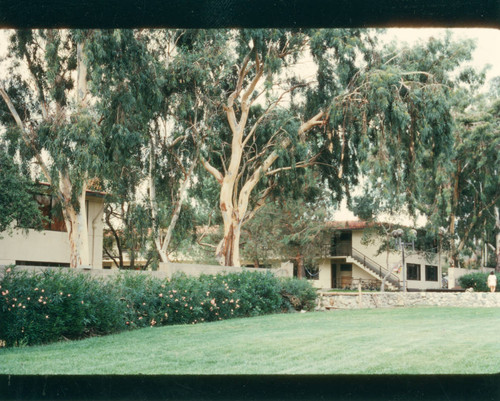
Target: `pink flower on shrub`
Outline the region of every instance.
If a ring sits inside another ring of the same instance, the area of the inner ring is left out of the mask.
[[[10,267],[6,270],[6,273],[10,273],[12,271]]]
[[[67,294],[68,297],[71,297],[71,294]]]
[[[44,317],[47,319],[50,317],[47,315]]]
[[[160,292],[159,297],[163,297],[163,294],[161,293]]]
[[[216,306],[216,302],[214,297],[210,302],[212,305]]]

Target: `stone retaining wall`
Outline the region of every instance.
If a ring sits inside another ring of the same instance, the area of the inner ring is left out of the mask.
[[[459,307],[500,307],[500,293],[488,293],[458,292],[448,293],[414,292],[405,293],[399,292],[369,293],[331,293],[323,292],[319,295],[317,310],[346,309],[376,308],[399,307],[424,306]]]

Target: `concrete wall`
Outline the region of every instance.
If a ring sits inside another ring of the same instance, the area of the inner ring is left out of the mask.
[[[27,233],[20,230],[15,230],[11,236],[2,233],[4,238],[0,240],[0,265],[5,265],[14,264],[17,260],[42,262],[51,263],[69,263],[70,258],[69,249],[69,240],[66,232],[50,231],[37,231],[29,229]]]
[[[203,274],[210,274],[214,275],[220,273],[227,273],[247,271],[264,273],[268,271],[279,277],[293,277],[293,263],[283,263],[281,267],[277,269],[263,269],[232,267],[226,267],[210,265],[183,264],[181,263],[161,263],[159,271],[144,271],[126,270],[131,274],[145,274],[160,278],[169,278],[177,272],[182,272],[189,276],[193,276],[197,277]],[[95,277],[114,277],[126,271],[115,269],[86,269],[78,268],[76,269],[62,268],[66,271],[77,273],[82,273],[91,275]],[[34,272],[59,268],[32,266],[17,266],[13,268],[22,271],[27,271]],[[0,278],[3,273],[3,269],[0,269]]]
[[[408,293],[398,292],[386,292],[382,293],[378,292],[370,293],[321,293],[318,302],[317,310],[348,309],[373,308],[398,307],[425,306],[456,307],[496,307],[500,308],[500,293],[481,293],[457,292],[451,293],[433,292],[412,292]]]
[[[160,263],[159,268],[159,272],[165,272],[169,278],[170,277],[177,272],[182,272],[189,276],[199,276],[202,274],[210,274],[214,275],[220,273],[227,273],[247,271],[265,272],[269,271],[279,277],[293,277],[293,264],[289,262],[282,263],[280,267],[275,269],[260,269],[241,267],[229,267],[214,265],[188,264],[180,263]]]
[[[68,234],[65,232],[44,230],[40,231],[30,229],[26,232],[22,230],[15,230],[11,236],[3,233],[3,237],[0,241],[0,265],[6,265],[15,264],[16,261],[25,261],[49,263],[70,263],[70,251]],[[103,198],[88,198],[88,214],[87,218],[89,241],[90,262],[92,267],[102,269],[103,231],[103,223],[102,219],[103,207]]]
[[[15,266],[14,269],[19,271],[38,272],[55,269],[57,270],[60,269],[76,274],[81,273],[90,275],[96,278],[110,278],[115,277],[120,274],[126,272],[130,274],[146,274],[150,275],[154,277],[163,278],[167,278],[167,273],[159,271],[139,271],[131,270],[107,269],[95,269],[73,268],[74,269],[66,268],[49,267],[35,266]],[[0,269],[0,278],[3,274],[3,269]]]

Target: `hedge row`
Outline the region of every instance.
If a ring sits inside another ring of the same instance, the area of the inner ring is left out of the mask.
[[[114,280],[91,277],[87,274],[72,272],[61,269],[30,273],[13,268],[7,270],[0,282],[0,339],[7,346],[43,344],[64,339],[79,339],[96,335],[103,335],[141,327],[180,324],[194,324],[203,322],[305,309],[310,311],[314,306],[316,292],[308,282],[304,280],[278,278],[270,273],[247,272],[222,275],[205,275],[195,278],[181,274],[169,279],[161,279],[142,274],[122,273]]]
[[[469,288],[473,288],[474,291],[479,292],[489,292],[490,290],[487,285],[487,278],[489,273],[476,272],[469,274],[463,276],[458,279],[458,282],[461,287],[465,289]],[[500,274],[496,272],[497,281],[500,285]],[[499,291],[499,286],[497,285],[496,291]]]

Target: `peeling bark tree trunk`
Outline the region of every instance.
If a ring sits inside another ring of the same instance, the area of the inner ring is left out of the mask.
[[[63,213],[69,238],[70,248],[70,267],[74,268],[79,267],[90,267],[89,241],[87,215],[86,200],[86,190],[87,186],[86,179],[82,184],[81,192],[78,195],[78,206],[76,207],[71,203],[72,194],[74,189],[67,174],[64,172],[60,174],[60,193],[63,200]],[[84,43],[77,43],[77,86],[76,90],[77,96],[77,102],[81,110],[86,108],[86,99],[88,91],[87,82],[87,69],[86,60],[84,54]]]
[[[61,203],[64,218],[68,234],[70,247],[70,266],[73,268],[83,266],[90,266],[89,242],[85,199],[86,191],[86,183],[82,183],[82,190],[78,197],[78,206],[76,207],[71,203],[73,186],[67,173],[60,173],[59,179],[58,199]],[[0,93],[7,105],[21,132],[22,137],[25,144],[34,151],[34,156],[50,186],[54,184],[51,177],[50,171],[42,156],[41,152],[36,145],[36,137],[27,130],[22,120],[16,110],[10,98],[4,89],[0,87]],[[87,68],[84,53],[84,43],[77,43],[77,84],[76,91],[77,103],[81,109],[86,107],[87,83]],[[45,119],[49,118],[45,104],[41,104],[42,114]],[[42,90],[37,86],[39,91]]]
[[[84,185],[78,199],[78,208],[74,207],[71,201],[72,187],[67,177],[60,176],[60,192],[63,199],[63,214],[68,234],[70,247],[70,267],[73,268],[90,266],[89,242],[85,196],[86,192],[86,186]]]

